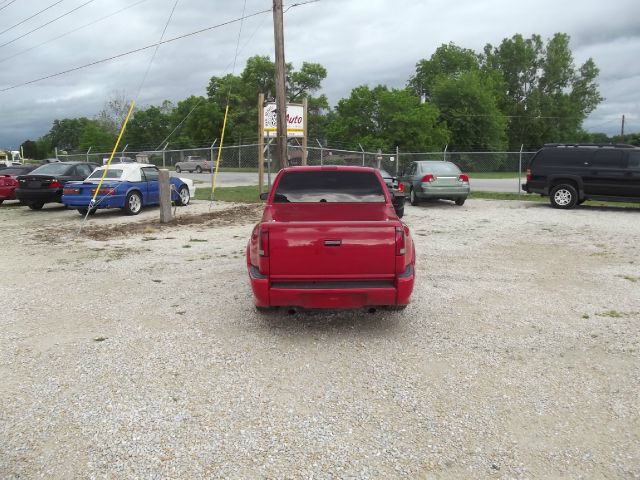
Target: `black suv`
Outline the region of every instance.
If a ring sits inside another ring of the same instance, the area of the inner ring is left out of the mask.
[[[527,183],[522,186],[527,193],[538,193],[544,196],[549,196],[551,205],[556,208],[570,209],[588,199],[614,201],[640,202],[640,148],[624,144],[547,144],[535,154],[529,165],[527,172]]]

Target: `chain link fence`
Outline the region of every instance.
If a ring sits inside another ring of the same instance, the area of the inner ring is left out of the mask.
[[[466,173],[485,173],[494,172],[522,174],[535,152],[530,151],[502,152],[471,152],[437,151],[416,153],[408,152],[372,152],[332,148],[316,142],[318,146],[307,146],[307,165],[359,165],[385,169],[393,175],[397,175],[406,169],[411,162],[420,160],[447,161],[455,163]],[[220,154],[219,171],[258,172],[259,144],[223,146],[220,150],[218,146],[198,148],[133,151],[126,150],[115,153],[115,158],[125,157],[130,161],[154,164],[159,167],[173,169],[175,164],[193,156],[204,158],[215,164]],[[86,161],[103,164],[108,160],[111,152],[94,152],[57,154],[59,160]],[[276,154],[275,142],[264,142],[264,170],[273,172]],[[300,144],[288,146],[288,158],[291,166],[303,165],[303,148]]]

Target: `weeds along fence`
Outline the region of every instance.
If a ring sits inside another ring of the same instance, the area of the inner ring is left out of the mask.
[[[479,152],[434,151],[426,152],[372,152],[334,148],[327,146],[307,146],[307,165],[359,165],[386,169],[390,174],[400,174],[411,162],[420,160],[447,161],[455,163],[464,171],[469,173],[484,172],[504,172],[523,173],[535,151]],[[159,167],[173,169],[176,163],[187,160],[190,156],[202,157],[214,163],[218,156],[218,146],[211,147],[135,151],[125,150],[116,152],[115,157],[128,157],[142,163],[152,163]],[[225,171],[237,171],[258,172],[259,144],[225,145],[220,151],[220,170]],[[90,148],[88,152],[57,153],[59,160],[86,161],[102,164],[109,158],[111,152],[94,152]],[[288,158],[291,166],[303,165],[303,148],[299,145],[288,145]],[[265,143],[263,147],[264,151],[265,172],[269,170],[273,171],[273,160],[276,156],[275,145]]]

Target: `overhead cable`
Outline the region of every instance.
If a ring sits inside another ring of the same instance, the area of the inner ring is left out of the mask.
[[[96,0],[88,0],[88,1],[49,21],[11,40],[0,45],[0,47],[3,47],[13,43],[18,40],[27,36],[61,19],[91,3]]]
[[[135,3],[128,6],[115,11],[107,15],[68,31],[62,34],[48,40],[6,57],[0,59],[0,64],[6,61],[43,46],[61,38],[98,23],[122,12],[138,5],[147,1],[148,0],[140,0]]]
[[[251,18],[263,14],[272,12],[270,8],[264,10],[258,11],[240,18],[233,19],[222,23],[201,29],[185,34],[165,40],[157,44],[156,43],[111,56],[106,58],[94,61],[83,65],[59,72],[31,80],[0,89],[0,92],[4,92],[52,78],[83,69],[146,50],[160,45],[169,43],[186,38],[239,22],[244,19]],[[301,2],[290,5],[290,8],[296,7],[318,2],[320,0],[310,0],[305,2]]]
[[[33,18],[46,11],[63,2],[65,0],[59,0],[45,8],[39,11],[27,18],[15,24],[0,32],[0,36],[1,35],[24,23]]]

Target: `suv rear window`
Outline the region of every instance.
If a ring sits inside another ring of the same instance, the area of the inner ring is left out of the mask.
[[[608,149],[603,149],[595,152],[595,153],[591,161],[591,166],[597,167],[601,167],[618,168],[622,167],[622,151],[618,150]]]
[[[594,150],[586,149],[580,149],[572,147],[565,148],[561,147],[553,147],[541,151],[531,160],[531,165],[536,167],[545,166],[578,166],[582,165],[591,158]]]
[[[636,169],[640,168],[640,151],[631,151],[630,153],[629,151],[628,164],[628,168],[632,168]]]
[[[281,178],[274,196],[274,202],[278,203],[333,202],[376,202],[385,203],[385,198],[381,183],[373,172],[339,171],[313,171],[311,172],[288,172]]]

